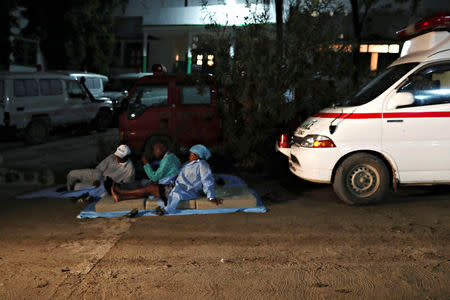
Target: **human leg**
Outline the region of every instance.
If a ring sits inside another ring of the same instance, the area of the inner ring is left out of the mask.
[[[73,190],[74,187],[77,182],[87,183],[92,184],[95,180],[99,179],[97,177],[97,171],[94,169],[76,169],[78,170],[73,170],[68,173],[66,185],[67,185],[67,190],[69,191]]]
[[[139,198],[144,197],[151,195],[155,197],[160,198],[159,187],[157,184],[151,184],[144,187],[132,190],[124,190],[119,187],[120,186],[114,185],[113,186],[111,190],[114,198],[115,202],[126,200]]]

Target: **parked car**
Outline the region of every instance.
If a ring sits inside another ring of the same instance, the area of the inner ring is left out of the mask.
[[[11,129],[15,130],[18,135],[23,137],[27,143],[34,144],[41,143],[46,141],[53,127],[84,123],[88,123],[100,130],[107,129],[111,119],[112,105],[103,101],[96,101],[85,86],[70,76],[58,73],[43,72],[23,73],[1,72],[0,77],[0,127]]]
[[[441,14],[422,21],[398,34],[411,37],[404,42],[400,57],[355,95],[330,108],[325,109],[310,117],[296,129],[291,142],[287,142],[285,135],[275,148],[289,158],[289,168],[292,173],[308,181],[332,184],[338,197],[348,204],[365,204],[381,201],[391,185],[394,189],[399,185],[415,185],[450,184],[450,72],[450,14]]]
[[[137,73],[129,73],[119,74],[112,76],[110,80],[105,87],[104,95],[110,98],[115,101],[116,101],[117,105],[122,111],[125,110],[128,104],[128,100],[127,99],[129,90],[133,87],[137,80],[145,76],[150,76],[154,74],[152,72],[148,73],[143,73],[139,72]]]
[[[191,82],[187,76],[160,74],[142,77],[131,89],[128,96],[129,105],[127,110],[120,115],[119,122],[120,135],[124,142],[134,150],[147,152],[154,140],[162,138],[181,147],[186,147],[196,143],[202,143],[206,145],[216,145],[221,138],[219,114],[216,102],[216,89],[212,83],[203,90],[199,90],[198,86]]]
[[[115,98],[110,96],[109,93],[105,92],[105,87],[109,85],[109,80],[108,76],[100,74],[80,71],[58,71],[58,73],[64,74],[70,76],[75,79],[83,83],[92,95],[96,101],[103,101],[111,105],[114,109],[115,119],[120,112],[120,99]]]

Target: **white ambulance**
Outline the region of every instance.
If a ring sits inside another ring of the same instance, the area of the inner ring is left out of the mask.
[[[283,141],[275,146],[277,150],[288,156],[290,171],[302,179],[314,182],[333,184],[333,188],[340,199],[349,204],[366,204],[381,201],[389,187],[395,188],[399,185],[417,185],[450,184],[450,13],[437,15],[413,25],[398,33],[398,36],[414,35],[415,37],[404,42],[400,57],[354,96],[331,108],[324,109],[306,120],[295,132],[290,143]]]

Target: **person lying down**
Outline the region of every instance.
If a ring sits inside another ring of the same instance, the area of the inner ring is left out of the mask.
[[[203,145],[200,144],[190,147],[189,160],[181,169],[174,184],[165,185],[157,184],[153,184],[134,190],[124,190],[114,184],[111,190],[115,202],[149,196],[150,195],[161,199],[164,203],[164,207],[158,207],[156,212],[160,215],[175,211],[180,201],[185,200],[191,200],[200,197],[203,191],[206,195],[208,200],[213,202],[218,205],[222,204],[223,200],[215,197],[214,180],[210,166],[206,161],[211,155],[210,151]]]

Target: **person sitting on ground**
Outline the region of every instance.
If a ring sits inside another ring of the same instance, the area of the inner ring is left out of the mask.
[[[199,144],[190,148],[189,158],[189,162],[183,166],[174,184],[170,185],[161,185],[153,184],[143,188],[134,190],[123,190],[115,184],[111,190],[115,201],[119,201],[144,197],[151,195],[164,201],[165,207],[157,209],[158,214],[162,214],[176,210],[179,201],[195,199],[200,196],[202,191],[206,194],[207,198],[218,205],[224,201],[215,197],[214,184],[214,179],[209,164],[205,161],[212,155],[205,146]]]
[[[131,152],[130,148],[126,145],[123,144],[118,147],[114,153],[106,157],[103,161],[99,163],[95,169],[79,169],[70,171],[67,176],[67,190],[69,191],[73,190],[76,183],[91,185],[91,184],[97,187],[109,177],[113,182],[122,183],[134,182],[135,172],[135,168],[130,158]]]
[[[181,167],[181,163],[176,155],[168,151],[167,145],[160,141],[154,143],[152,147],[154,157],[160,160],[160,164],[157,170],[153,170],[152,166],[148,162],[147,158],[144,153],[141,159],[147,178],[139,181],[138,182],[121,184],[119,185],[120,189],[127,190],[132,190],[144,187],[151,184],[156,184],[162,179],[169,178],[177,175]]]

